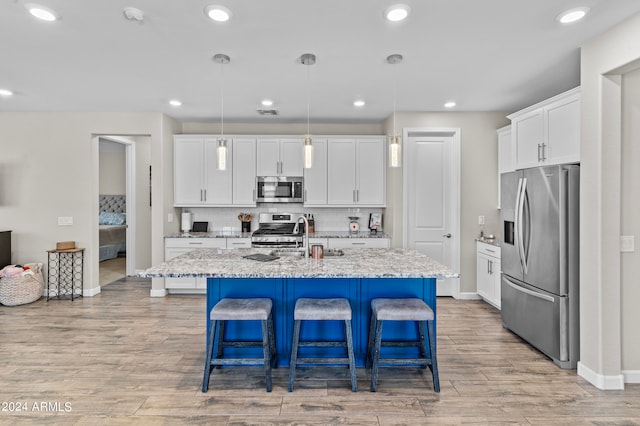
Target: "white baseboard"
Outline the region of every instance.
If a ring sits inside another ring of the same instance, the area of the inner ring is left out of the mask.
[[[578,362],[577,369],[577,374],[599,389],[604,390],[624,390],[624,375],[615,375],[607,376],[597,373],[580,362]]]
[[[461,292],[458,296],[457,298],[463,300],[480,300],[482,299],[477,293],[473,292]]]
[[[150,293],[150,297],[164,297],[168,294],[166,289],[151,289]]]
[[[83,289],[83,296],[86,297],[92,297],[96,295],[101,293],[101,287],[99,286],[96,287],[88,289]]]
[[[623,369],[622,374],[624,377],[624,383],[631,383],[635,384],[640,383],[640,370],[624,370]]]

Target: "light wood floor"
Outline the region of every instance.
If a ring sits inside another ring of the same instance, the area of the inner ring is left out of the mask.
[[[126,257],[119,257],[111,259],[105,260],[99,263],[99,285],[103,287],[111,283],[120,279],[124,278],[126,274]]]
[[[421,369],[381,369],[377,394],[368,391],[368,376],[363,368],[358,371],[360,392],[351,393],[346,368],[317,368],[301,371],[294,393],[287,393],[287,369],[274,369],[274,392],[266,394],[260,369],[248,367],[217,370],[213,373],[209,393],[201,393],[205,332],[205,305],[203,296],[169,296],[165,298],[149,298],[150,282],[131,278],[108,285],[97,297],[68,300],[41,301],[17,307],[0,307],[0,424],[68,424],[72,425],[177,424],[345,424],[356,425],[495,424],[640,425],[640,385],[628,385],[625,391],[600,391],[577,376],[575,371],[564,371],[501,327],[499,312],[480,301],[460,301],[447,298],[438,298],[438,343],[442,393],[433,393],[430,375]]]

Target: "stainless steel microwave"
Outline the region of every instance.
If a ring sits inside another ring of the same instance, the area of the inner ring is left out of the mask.
[[[270,203],[301,203],[304,201],[303,192],[303,177],[271,176],[260,176],[256,178],[256,201]]]

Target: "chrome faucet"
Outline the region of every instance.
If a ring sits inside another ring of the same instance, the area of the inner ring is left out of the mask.
[[[309,225],[307,218],[303,215],[302,215],[297,219],[297,223],[299,223],[301,218],[304,222],[305,226],[305,231],[304,229],[305,235],[304,241],[305,255],[305,259],[309,259]]]

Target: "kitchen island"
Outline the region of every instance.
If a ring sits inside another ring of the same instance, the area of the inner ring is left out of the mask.
[[[262,262],[243,258],[250,254],[269,254],[271,249],[196,249],[140,273],[140,277],[207,277],[207,306],[205,316],[220,299],[227,297],[270,297],[274,303],[274,316],[278,366],[288,366],[293,326],[293,308],[296,300],[301,297],[343,297],[349,299],[353,312],[352,325],[357,365],[363,365],[366,352],[371,299],[378,297],[416,297],[422,299],[436,312],[436,279],[441,278],[458,278],[458,273],[417,251],[406,249],[344,249],[342,256],[328,256],[323,259],[309,259],[293,256],[282,256],[274,261]],[[301,339],[310,338],[316,335],[339,337],[343,335],[342,325],[337,322],[310,322],[303,329]],[[226,330],[227,336],[245,339],[257,339],[260,334],[259,324],[244,321],[229,324]],[[416,326],[411,323],[397,322],[385,326],[385,335],[394,335],[403,338],[416,336]],[[384,348],[392,354],[399,348]],[[309,348],[309,356],[313,356],[314,348]],[[407,348],[402,348],[409,356],[413,356]],[[246,348],[239,349],[228,350],[250,351]]]

